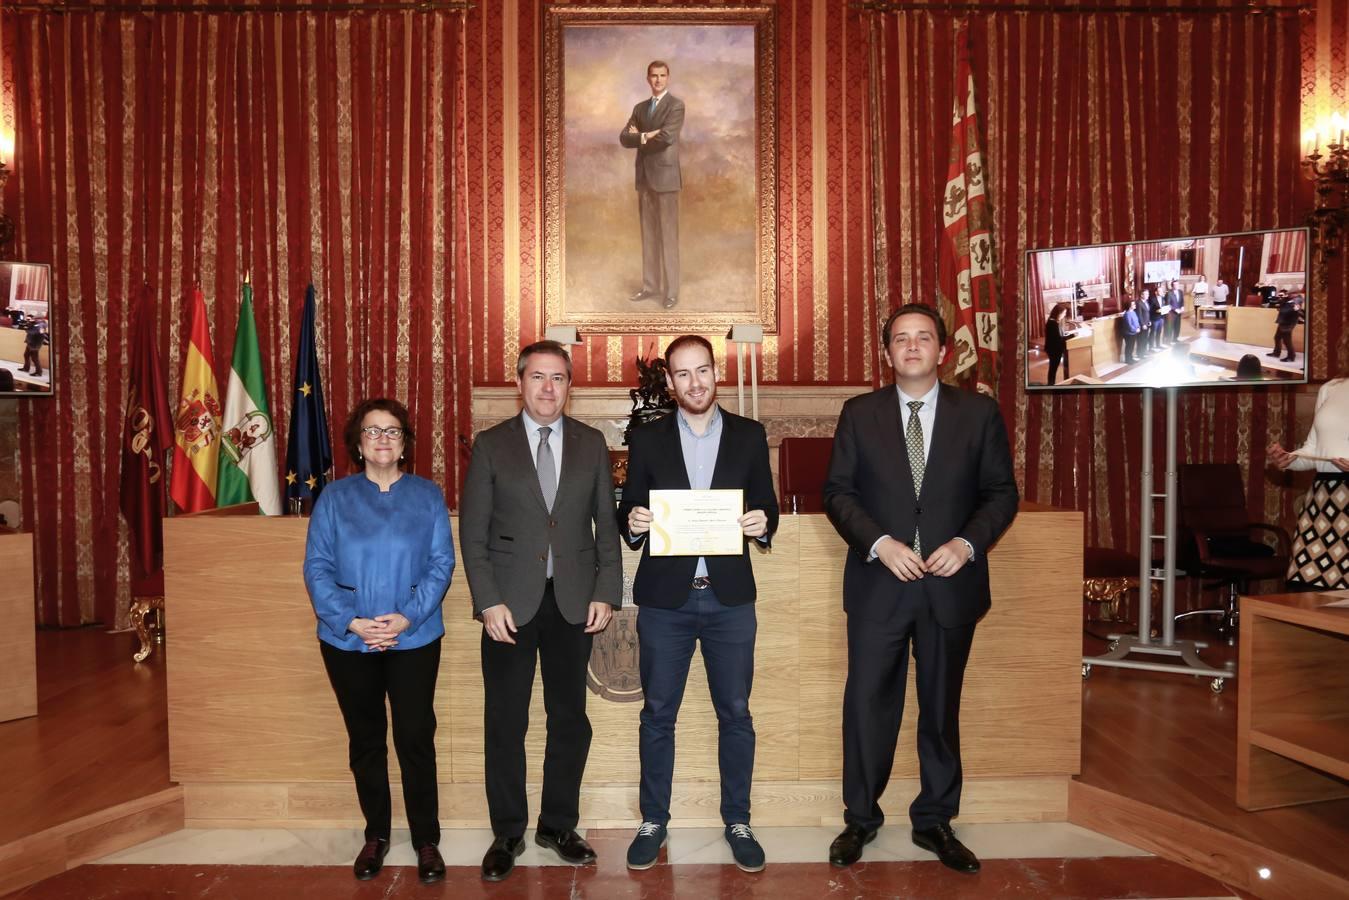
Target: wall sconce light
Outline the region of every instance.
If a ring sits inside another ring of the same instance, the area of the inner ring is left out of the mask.
[[[1331,116],[1318,122],[1316,127],[1304,132],[1302,144],[1304,156],[1302,163],[1313,183],[1316,197],[1315,206],[1308,218],[1318,250],[1325,258],[1338,254],[1340,240],[1349,221],[1349,149],[1346,145],[1346,133],[1349,129],[1349,122],[1342,113],[1336,112]]]

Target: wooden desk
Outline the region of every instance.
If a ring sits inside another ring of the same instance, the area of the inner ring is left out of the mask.
[[[188,827],[351,827],[361,821],[347,763],[345,731],[319,654],[314,619],[300,573],[308,521],[292,517],[184,517],[165,520],[166,603],[172,629],[172,651],[167,656],[171,780],[183,785]],[[1081,685],[1080,681],[1083,513],[1023,504],[1020,515],[989,556],[994,605],[977,629],[963,691],[961,734],[965,780],[961,821],[1064,821],[1070,777],[1080,769]],[[755,685],[751,705],[758,739],[753,794],[755,824],[837,826],[841,821],[841,707],[846,670],[846,621],[840,596],[846,547],[823,515],[785,515],[770,553],[752,553],[759,590]],[[481,626],[470,617],[470,600],[461,566],[443,603],[446,629],[436,699],[441,821],[447,827],[485,827],[488,823],[483,781]],[[584,827],[629,827],[638,821],[638,702],[615,702],[592,693],[587,703],[594,734],[582,796],[581,819]],[[694,660],[679,722],[672,814],[684,825],[720,826],[716,723],[702,665]],[[912,685],[885,808],[899,821],[917,789],[915,742],[916,703]],[[545,720],[541,688],[536,681],[527,743],[531,808],[537,809]],[[609,628],[631,628],[634,610],[624,609]],[[629,584],[638,558],[628,551],[623,562]],[[402,821],[401,793],[394,787],[395,820]],[[266,622],[267,641],[256,640],[260,622]],[[396,759],[390,752],[391,777],[398,779]]]
[[[1073,375],[1094,374],[1094,368],[1095,362],[1093,354],[1094,340],[1094,331],[1092,326],[1084,325],[1066,339],[1065,344],[1066,350],[1067,372]]]
[[[0,328],[0,359],[22,364],[25,349],[26,331],[12,328]],[[50,368],[50,348],[44,345],[39,351],[38,358],[44,372]]]
[[[1276,326],[1277,310],[1273,308],[1255,307],[1233,307],[1228,310],[1225,339],[1230,342],[1261,346],[1272,348]],[[1294,330],[1292,338],[1294,349],[1298,352],[1304,352],[1304,325],[1297,325]]]
[[[1240,598],[1241,631],[1239,655],[1236,801],[1243,809],[1258,810],[1349,797],[1349,699],[1349,669],[1344,662],[1349,650],[1349,608],[1330,609],[1324,605],[1337,598],[1309,593]]]
[[[1197,304],[1194,308],[1194,324],[1196,328],[1206,325],[1225,325],[1229,307],[1225,305],[1205,304]]]
[[[0,617],[6,625],[0,632],[0,722],[37,715],[34,608],[33,539],[30,533],[0,534],[0,571],[5,572],[0,592]]]

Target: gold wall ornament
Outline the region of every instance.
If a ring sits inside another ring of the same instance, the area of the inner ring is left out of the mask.
[[[1320,268],[1324,268],[1326,259],[1338,255],[1349,219],[1349,148],[1346,144],[1346,135],[1349,130],[1349,119],[1337,111],[1304,133],[1302,165],[1313,184],[1316,199],[1314,208],[1308,215]]]

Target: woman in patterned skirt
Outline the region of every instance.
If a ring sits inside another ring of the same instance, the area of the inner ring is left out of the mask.
[[[1270,461],[1280,469],[1315,470],[1317,474],[1300,507],[1287,577],[1290,588],[1297,590],[1317,589],[1330,590],[1349,588],[1349,378],[1338,378],[1325,383],[1319,390],[1312,427],[1304,444],[1291,453],[1275,442],[1266,449]]]

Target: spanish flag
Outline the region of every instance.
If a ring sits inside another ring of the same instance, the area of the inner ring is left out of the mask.
[[[184,359],[180,399],[175,420],[175,442],[170,496],[182,512],[196,512],[216,507],[219,441],[221,432],[222,410],[215,373],[204,298],[201,289],[196,289],[193,294],[189,316],[189,343]]]

